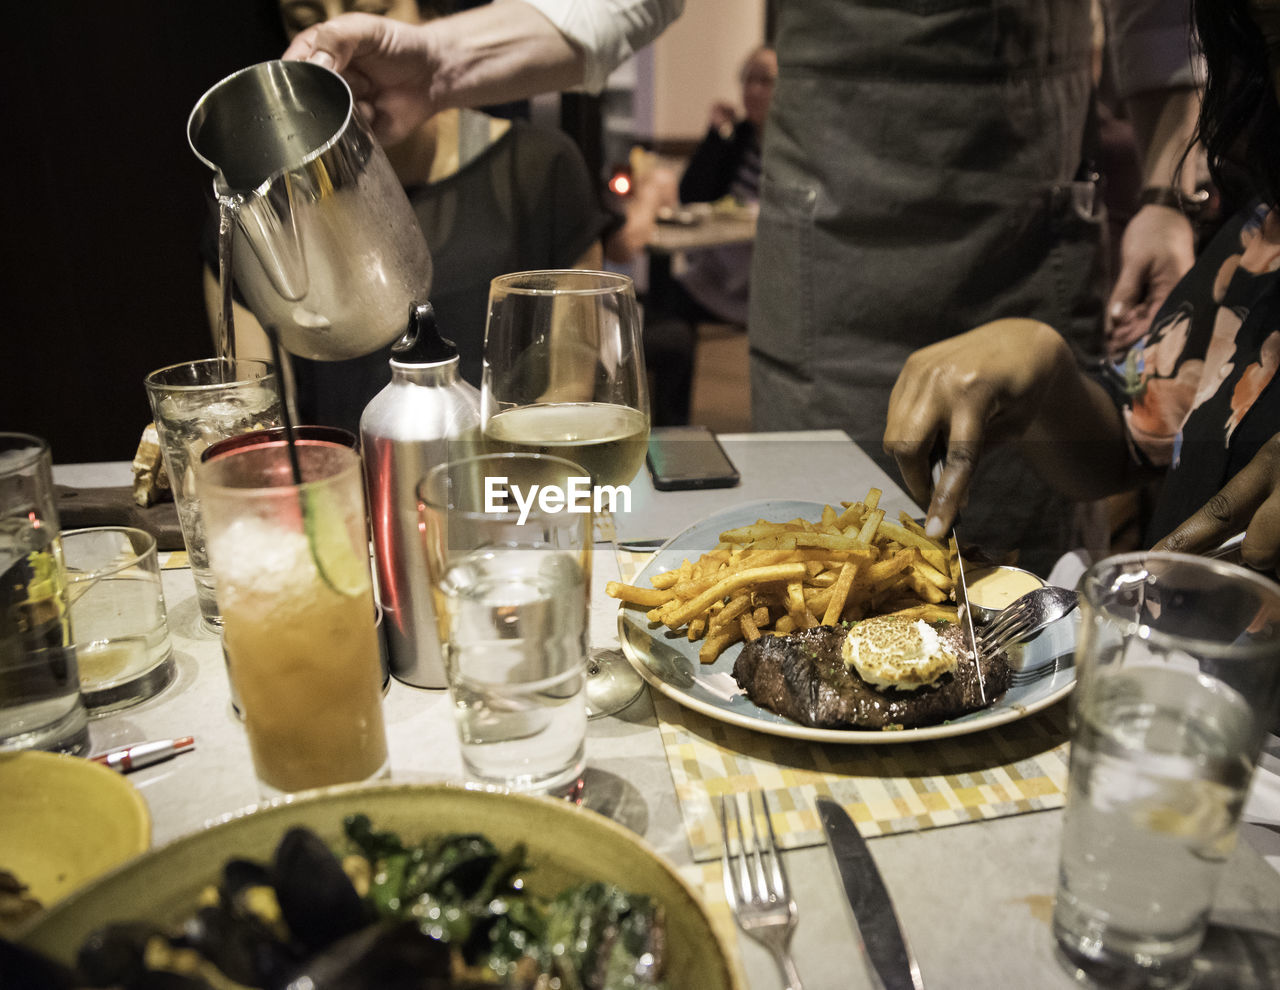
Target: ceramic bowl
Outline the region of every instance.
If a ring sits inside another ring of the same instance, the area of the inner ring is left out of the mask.
[[[1045,585],[1045,581],[1030,571],[1006,565],[966,568],[965,575],[974,622],[985,624],[993,620],[1001,610],[1025,593]]]
[[[0,866],[28,887],[28,894],[49,908],[96,878],[149,849],[152,823],[146,801],[135,787],[119,773],[82,758],[36,751],[0,754]]]
[[[343,817],[359,812],[369,816],[375,829],[396,831],[409,841],[450,832],[482,832],[502,849],[523,841],[532,866],[527,885],[536,893],[552,893],[581,880],[604,880],[656,898],[666,910],[670,981],[673,990],[733,990],[736,986],[726,954],[697,895],[671,867],[632,832],[609,819],[561,800],[526,795],[470,790],[450,784],[389,784],[330,787],[251,809],[160,848],[71,897],[35,921],[20,936],[24,944],[68,964],[85,937],[108,920],[142,919],[171,927],[194,909],[199,893],[219,877],[222,864],[233,857],[267,860],[288,827],[304,824],[330,843],[341,841]]]

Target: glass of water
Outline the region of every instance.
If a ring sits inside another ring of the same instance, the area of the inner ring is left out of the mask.
[[[1193,556],[1155,552],[1119,555],[1098,563],[1080,579],[1082,623],[1077,648],[1069,786],[1053,926],[1062,960],[1076,980],[1089,986],[1180,987],[1190,981],[1193,958],[1203,940],[1218,878],[1234,845],[1238,822],[1256,761],[1280,702],[1280,586],[1243,567]]]
[[[0,432],[0,752],[34,748],[81,755],[89,746],[88,718],[81,694],[76,654],[69,621],[65,570],[53,482],[50,447],[44,440],[27,434]]]
[[[194,579],[203,625],[218,632],[222,624],[207,549],[195,479],[196,468],[205,449],[217,441],[248,432],[282,425],[281,401],[271,364],[258,360],[214,358],[176,364],[154,371],[144,380]]]
[[[577,792],[585,764],[586,678],[592,525],[591,500],[575,487],[574,478],[589,485],[582,467],[558,457],[532,454],[492,454],[449,462],[432,469],[418,487],[421,530],[445,656],[445,664],[466,774],[474,785],[564,795]]]
[[[118,525],[69,530],[62,534],[72,626],[85,705],[96,715],[125,708],[157,695],[172,681],[176,669],[168,625],[155,537],[140,529]]]

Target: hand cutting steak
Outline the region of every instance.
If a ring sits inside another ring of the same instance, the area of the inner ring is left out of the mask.
[[[733,667],[733,677],[754,703],[803,724],[816,728],[857,729],[911,728],[937,724],[989,705],[1003,695],[1010,685],[1011,670],[1004,653],[984,659],[982,669],[986,695],[985,705],[978,683],[977,668],[960,627],[948,624],[940,629],[941,639],[961,657],[954,673],[945,674],[934,684],[910,691],[872,686],[844,661],[841,648],[849,629],[842,626],[819,626],[788,635],[765,636],[744,646]]]

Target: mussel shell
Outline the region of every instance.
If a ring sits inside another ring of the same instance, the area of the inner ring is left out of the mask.
[[[147,971],[140,975],[138,979],[128,986],[127,990],[210,990],[209,983],[197,976],[180,973],[167,970]]]
[[[269,928],[251,915],[234,913],[222,906],[207,906],[200,909],[186,923],[177,944],[194,949],[231,979],[246,986],[271,987],[283,984],[289,972],[297,966],[299,956],[277,938]]]
[[[293,976],[293,982],[313,990],[418,990],[450,987],[450,952],[445,944],[421,932],[413,921],[382,921],[348,935],[309,959]]]
[[[271,881],[270,871],[266,865],[252,860],[233,858],[226,863],[223,869],[223,875],[219,890],[224,901],[232,902],[237,900],[242,892],[250,888],[270,885]]]
[[[0,987],[39,987],[43,990],[69,990],[83,985],[70,969],[27,948],[0,937]]]
[[[287,832],[277,847],[271,869],[271,877],[283,918],[295,940],[312,950],[323,948],[366,925],[370,914],[338,859],[323,841],[307,828],[295,827]]]
[[[93,932],[82,944],[77,955],[77,971],[85,985],[93,987],[132,986],[145,971],[144,959],[147,942],[154,937],[166,937],[157,926],[144,922],[121,922],[109,924]]]

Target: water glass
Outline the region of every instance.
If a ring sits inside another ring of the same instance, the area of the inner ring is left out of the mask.
[[[1069,786],[1053,926],[1062,961],[1079,982],[1088,985],[1177,988],[1189,983],[1193,958],[1204,938],[1215,887],[1236,839],[1238,821],[1258,756],[1280,701],[1280,586],[1243,567],[1193,556],[1155,552],[1118,555],[1095,564],[1080,580],[1082,622],[1077,648]]]
[[[208,547],[223,617],[223,642],[261,788],[266,796],[381,776],[389,769],[382,704],[382,673],[377,639],[361,461],[346,443],[300,437],[293,448],[301,482],[296,482],[289,444],[277,434],[235,447],[199,464],[199,483]]]
[[[68,616],[65,572],[53,486],[50,448],[44,440],[22,433],[0,433],[0,750],[41,749],[79,754],[88,747],[87,713],[82,700],[76,658]]]
[[[202,452],[214,442],[254,430],[282,425],[281,403],[275,374],[270,364],[258,360],[214,358],[176,364],[154,371],[144,379],[195,584],[202,619],[206,627],[216,632],[222,622],[209,563],[196,483],[196,468]]]
[[[171,683],[175,668],[155,539],[150,533],[133,527],[107,526],[65,531],[62,535],[72,625],[84,702],[95,715],[125,708],[154,696]]]
[[[494,454],[454,461],[434,468],[419,485],[419,507],[425,554],[445,653],[445,666],[465,770],[472,785],[564,795],[577,791],[585,764],[586,704],[585,700],[592,521],[591,507],[564,499],[566,479],[583,475],[581,467],[560,458],[528,454]]]

